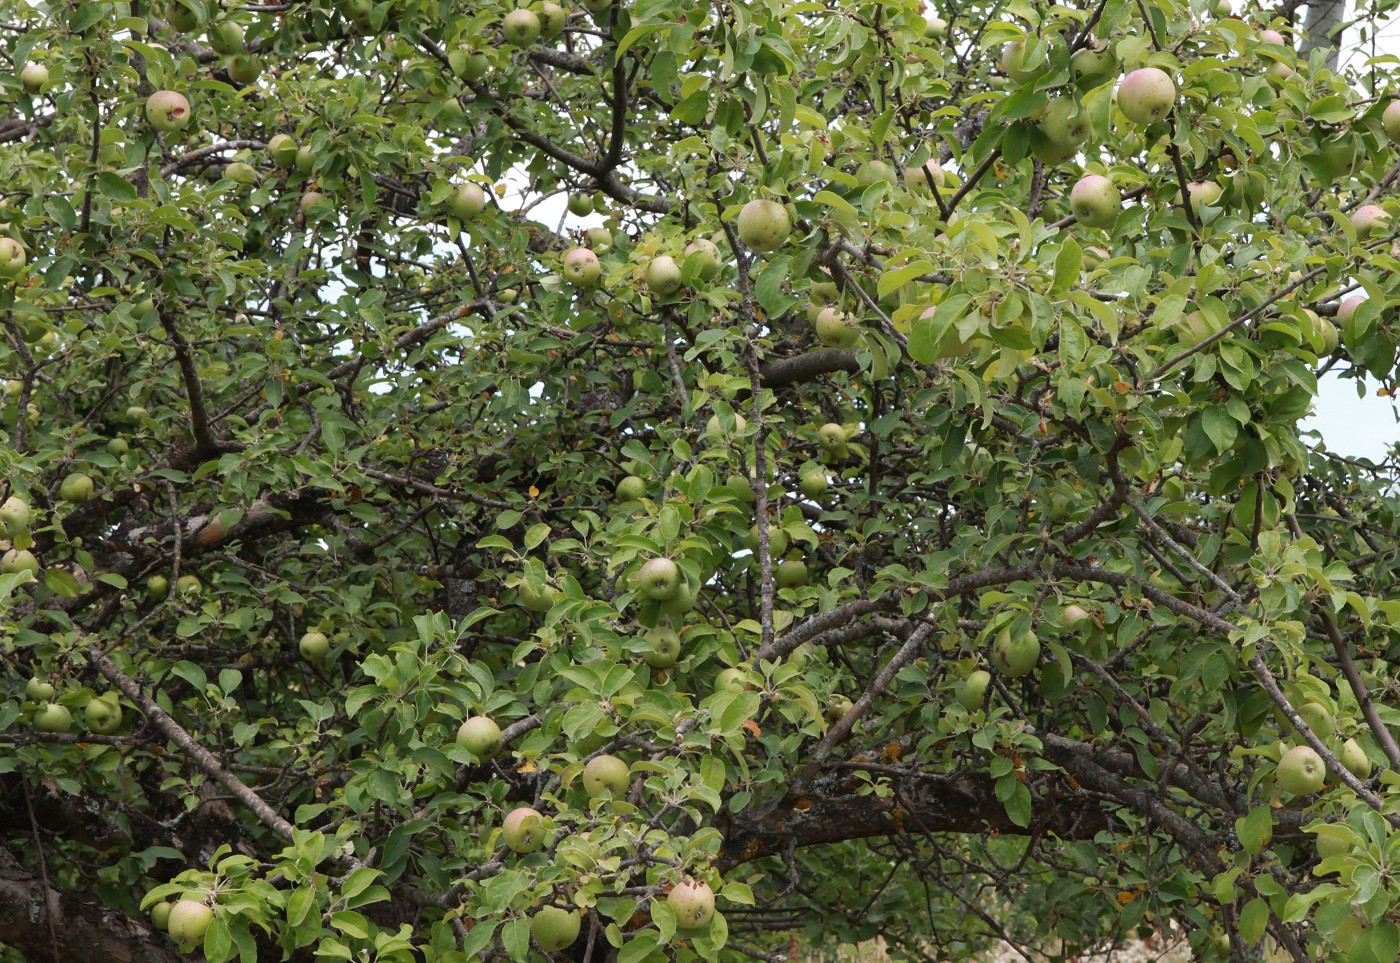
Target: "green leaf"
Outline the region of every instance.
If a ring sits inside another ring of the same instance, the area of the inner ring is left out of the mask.
[[[908,344],[909,355],[920,364],[932,364],[938,357],[941,345],[945,336],[964,315],[971,301],[968,295],[961,294],[952,296],[939,304],[931,317],[918,317],[913,323]]]
[[[1271,841],[1273,829],[1273,819],[1272,808],[1267,804],[1262,804],[1251,809],[1245,817],[1238,818],[1235,822],[1236,833],[1245,851],[1251,855],[1258,855]]]

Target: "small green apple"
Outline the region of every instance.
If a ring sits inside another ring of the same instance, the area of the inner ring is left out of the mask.
[[[600,755],[589,761],[584,768],[582,777],[585,790],[590,798],[599,798],[608,792],[613,798],[621,799],[626,792],[630,778],[630,771],[626,762],[612,755]]]
[[[1372,770],[1372,763],[1362,747],[1355,738],[1345,740],[1339,758],[1344,768],[1359,779],[1364,780],[1369,778]]]
[[[1099,228],[1111,227],[1119,213],[1122,201],[1121,194],[1109,178],[1099,175],[1090,174],[1079,179],[1070,191],[1070,210],[1078,222],[1088,227]]]
[[[635,475],[630,475],[623,478],[617,485],[615,494],[619,502],[629,502],[639,500],[645,497],[647,493],[647,486],[645,480]]]
[[[33,718],[33,728],[40,732],[65,733],[70,731],[72,724],[71,712],[61,704],[49,702],[43,705],[35,714]]]
[[[647,597],[658,600],[669,599],[675,595],[681,580],[680,570],[676,563],[668,558],[658,557],[649,560],[643,564],[637,575],[637,583],[639,588]]]
[[[984,670],[978,669],[971,672],[958,688],[955,698],[962,707],[970,712],[980,710],[985,702],[986,691],[991,681],[990,673]]]
[[[0,556],[0,574],[15,574],[22,571],[26,571],[37,577],[40,567],[34,555],[29,550],[17,550],[12,548]]]
[[[503,745],[500,727],[493,719],[485,716],[473,716],[464,721],[459,728],[456,738],[457,744],[465,748],[480,760],[484,761],[495,756],[501,749]]]
[[[483,188],[475,182],[467,182],[458,186],[453,194],[449,195],[446,203],[450,213],[460,221],[470,220],[480,214],[485,208],[487,204],[487,195]]]
[[[244,48],[244,30],[237,22],[229,20],[223,20],[209,27],[209,44],[215,52],[225,55],[241,52]]]
[[[52,699],[56,688],[41,676],[35,676],[30,678],[26,684],[25,695],[28,700],[35,702],[46,702]]]
[[[658,626],[647,631],[643,637],[646,647],[642,655],[643,661],[651,668],[664,669],[675,665],[680,656],[681,641],[677,632],[671,628]]]
[[[684,250],[685,260],[695,258],[698,265],[698,275],[700,280],[707,282],[712,280],[717,275],[720,265],[720,252],[717,246],[709,240],[704,238],[697,238],[689,243]]]
[[[540,38],[542,26],[539,16],[531,10],[521,8],[510,12],[505,17],[502,24],[502,35],[507,43],[517,47],[527,47]]]
[[[29,530],[31,519],[31,512],[29,504],[23,499],[16,495],[10,495],[0,506],[0,536],[10,538]]]
[[[1129,73],[1120,83],[1117,100],[1119,110],[1133,123],[1145,126],[1164,119],[1171,110],[1175,102],[1177,92],[1175,83],[1165,71],[1155,67],[1144,67]]]
[[[747,690],[747,674],[741,669],[732,667],[722,670],[717,676],[715,685],[716,691],[722,691],[741,692]]]
[[[821,470],[812,470],[802,474],[799,481],[799,491],[809,499],[818,500],[827,493],[829,486],[828,478]]]
[[[305,633],[299,640],[299,650],[302,657],[311,662],[322,662],[330,652],[330,642],[326,635],[319,631],[312,630]]]
[[[26,262],[26,254],[23,245],[18,241],[9,237],[0,237],[0,276],[7,277],[14,277],[18,275]]]
[[[665,296],[676,293],[682,286],[682,271],[675,259],[669,256],[661,256],[652,259],[645,268],[644,277],[648,288],[654,295]]]
[[[87,704],[84,715],[87,728],[94,733],[108,735],[114,732],[120,727],[123,716],[122,709],[113,692],[106,695],[95,697]]]
[[[162,132],[169,133],[184,129],[190,122],[192,115],[188,100],[180,93],[170,90],[159,90],[150,95],[145,105],[145,114],[152,127]]]
[[[791,221],[786,209],[781,203],[767,199],[755,199],[744,205],[737,218],[737,230],[740,240],[746,245],[760,252],[770,252],[779,248],[788,237],[791,227]]]
[[[1388,212],[1377,204],[1366,204],[1359,207],[1351,216],[1351,222],[1359,239],[1364,239],[1372,235],[1389,229],[1391,218]]]
[[[1041,648],[1040,643],[1033,632],[1027,631],[1022,635],[1013,637],[1009,627],[1003,627],[999,632],[992,646],[991,659],[996,668],[1004,675],[1010,678],[1016,678],[1029,674],[1038,664]]]
[[[581,930],[581,918],[577,912],[551,906],[542,906],[531,919],[531,935],[547,953],[552,954],[569,946],[576,941]]]
[[[710,886],[704,882],[693,880],[686,880],[672,888],[666,900],[675,914],[677,930],[692,930],[704,927],[713,916],[715,907],[715,898]]]
[[[1061,616],[1062,625],[1066,628],[1074,628],[1090,618],[1090,613],[1080,605],[1073,603],[1064,607]]]
[[[146,594],[153,599],[158,599],[163,598],[168,594],[169,588],[169,580],[163,575],[155,574],[148,578],[146,584]]]
[[[163,931],[167,931],[169,922],[170,913],[175,903],[167,900],[164,900],[151,907],[150,914],[153,926],[157,929]]]
[[[819,340],[829,347],[845,350],[853,348],[859,341],[862,329],[858,319],[834,306],[822,307],[818,313],[813,327]]]
[[[1290,749],[1281,757],[1276,770],[1276,782],[1285,791],[1298,796],[1308,795],[1319,790],[1325,782],[1326,770],[1322,758],[1308,745],[1300,745]]]
[[[254,83],[262,73],[263,67],[261,59],[252,53],[241,52],[233,55],[227,60],[225,68],[231,80],[240,85],[246,85]]]
[[[91,477],[84,473],[71,473],[64,479],[59,488],[59,496],[63,501],[73,504],[80,504],[90,499],[94,491],[94,483]]]
[[[44,66],[36,63],[27,63],[20,72],[19,79],[25,91],[31,94],[37,94],[46,86],[50,78],[49,70]]]
[[[274,163],[283,168],[290,168],[294,166],[297,156],[298,146],[293,138],[284,133],[277,133],[267,142],[267,150]]]
[[[559,36],[563,31],[567,23],[568,12],[558,4],[548,0],[541,0],[541,2],[534,3],[530,9],[538,16],[541,26],[540,36],[544,39],[552,39]]]
[[[180,946],[193,946],[201,942],[214,916],[214,910],[205,903],[182,899],[174,904],[169,912],[168,921],[168,933]]]
[[[538,811],[530,807],[519,807],[509,813],[503,823],[502,834],[507,846],[515,853],[526,854],[537,851],[543,844],[545,833],[543,817]]]
[[[591,249],[578,247],[569,251],[564,257],[562,263],[562,272],[565,279],[576,288],[592,288],[597,286],[601,278],[602,268],[597,256]]]
[[[786,554],[790,541],[789,537],[786,532],[776,525],[770,524],[768,528],[769,554],[771,558],[779,558]],[[759,531],[756,523],[750,527],[744,543],[752,552],[757,553],[759,549]]]
[[[774,573],[775,584],[780,588],[792,588],[804,586],[808,583],[808,571],[805,562],[799,559],[785,559],[778,564]]]

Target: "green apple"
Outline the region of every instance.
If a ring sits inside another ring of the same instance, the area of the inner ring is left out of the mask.
[[[224,176],[244,186],[256,185],[260,177],[256,168],[245,162],[231,162],[224,168]]]
[[[545,39],[552,39],[559,36],[566,26],[568,14],[564,8],[550,0],[543,0],[532,5],[531,10],[536,13],[541,25],[540,36]]]
[[[1009,627],[1003,627],[999,632],[992,646],[991,659],[998,671],[1010,678],[1018,678],[1031,672],[1038,664],[1041,647],[1038,640],[1033,632],[1027,631],[1022,635],[1013,637]]]
[[[741,502],[751,505],[756,499],[756,492],[748,478],[737,473],[731,473],[726,480],[726,486],[734,492]]]
[[[830,485],[825,474],[817,469],[802,474],[799,481],[799,491],[809,499],[818,500],[826,494]]]
[[[192,115],[188,100],[178,92],[170,90],[159,90],[150,95],[146,102],[145,111],[146,118],[155,129],[168,133],[184,129],[190,122]]]
[[[182,899],[174,904],[169,912],[168,921],[168,933],[180,946],[192,946],[201,943],[214,915],[214,910],[205,903]]]
[[[460,726],[456,736],[456,742],[482,761],[493,757],[500,751],[503,745],[500,727],[493,719],[485,716],[475,716],[467,719]]]
[[[40,676],[35,676],[30,678],[26,684],[25,695],[28,700],[36,702],[48,702],[53,696],[56,689],[53,685]]]
[[[779,563],[774,574],[775,583],[780,588],[792,588],[804,586],[808,583],[808,571],[805,562],[798,559],[788,559]]]
[[[446,203],[450,213],[459,220],[464,221],[469,220],[482,213],[488,203],[486,193],[480,185],[474,182],[467,182],[458,186],[453,194],[449,195]]]
[[[294,166],[297,156],[298,146],[293,138],[283,132],[275,135],[267,142],[267,150],[274,163],[283,168],[290,168]]]
[[[1175,102],[1177,92],[1175,83],[1165,71],[1155,67],[1144,67],[1130,73],[1120,82],[1117,101],[1119,109],[1127,119],[1136,124],[1145,126],[1164,119],[1171,110]]]
[[[240,85],[246,85],[254,83],[262,73],[263,67],[260,58],[253,54],[245,52],[241,52],[233,55],[227,60],[225,68],[231,80]]]
[[[668,627],[655,627],[647,631],[643,637],[646,647],[642,655],[643,661],[652,668],[662,669],[674,666],[680,657],[681,641],[677,631]]]
[[[932,193],[935,188],[942,189],[946,183],[946,175],[941,165],[934,159],[929,159],[922,165],[906,172],[906,183],[909,188]]]
[[[224,20],[211,26],[209,30],[209,42],[214,51],[220,54],[227,55],[237,53],[244,49],[244,30],[236,21]]]
[[[675,914],[677,930],[692,930],[704,927],[713,916],[715,899],[710,886],[704,882],[693,880],[686,880],[672,888],[666,900]]]
[[[122,709],[116,698],[115,692],[92,698],[84,710],[86,728],[95,733],[107,735],[113,733],[120,727],[123,716]]]
[[[819,340],[829,347],[848,350],[856,345],[860,338],[862,328],[858,319],[834,306],[826,306],[818,312],[814,325],[815,332]]]
[[[1094,40],[1091,44],[1076,51],[1072,56],[1070,62],[1071,70],[1077,78],[1098,78],[1105,77],[1116,70],[1117,62],[1112,50]]]
[[[935,15],[928,15],[925,20],[924,35],[926,38],[937,39],[943,38],[947,35],[948,25],[947,21],[942,18]]]
[[[293,164],[297,171],[306,175],[311,175],[315,169],[318,156],[316,149],[309,144],[298,145]]]
[[[299,640],[299,650],[302,657],[311,662],[322,662],[330,652],[330,641],[324,633],[313,630],[305,633]]]
[[[686,260],[695,258],[698,265],[698,275],[700,280],[707,282],[712,280],[717,275],[720,265],[720,252],[717,246],[709,240],[704,238],[697,238],[689,243],[684,250],[684,256]]]
[[[721,440],[727,435],[718,414],[709,417],[704,434],[707,438],[713,440]],[[743,415],[736,412],[734,416],[734,434],[742,433],[747,426],[747,422]]]
[[[722,670],[717,676],[715,685],[716,691],[722,691],[741,692],[747,690],[747,674],[741,669],[732,667]]]
[[[1064,608],[1061,615],[1061,619],[1062,625],[1066,628],[1074,628],[1090,618],[1090,613],[1080,605],[1071,603]]]
[[[1335,732],[1335,722],[1331,714],[1325,706],[1314,702],[1306,702],[1297,707],[1298,714],[1313,732],[1324,742],[1330,741]]]
[[[10,495],[0,506],[0,536],[11,538],[29,530],[31,518],[30,506],[25,500],[16,495]]]
[[[542,906],[533,916],[531,922],[531,935],[547,953],[554,953],[567,947],[577,940],[581,929],[581,919],[577,912],[551,906]]]
[[[682,286],[682,271],[675,259],[669,256],[662,256],[651,259],[644,271],[644,278],[648,288],[654,295],[665,296],[676,293]]]
[[[449,53],[449,63],[456,75],[470,83],[481,79],[490,70],[490,61],[485,53],[471,48],[459,48]]]
[[[0,556],[0,574],[14,574],[25,570],[36,577],[39,573],[40,567],[34,555],[29,550],[17,550],[12,548]]]
[[[1284,790],[1294,795],[1307,795],[1318,791],[1324,783],[1326,774],[1325,766],[1319,755],[1308,745],[1300,745],[1290,749],[1281,757],[1276,770],[1276,782]]]
[[[0,237],[0,276],[7,277],[16,277],[23,268],[26,261],[25,249],[19,241],[9,237]]]
[[[189,32],[198,28],[200,24],[200,18],[195,9],[176,0],[166,7],[165,18],[176,31]],[[197,8],[199,4],[192,5]]]
[[[740,240],[746,245],[760,252],[770,252],[779,248],[788,237],[791,227],[791,221],[786,209],[781,203],[767,199],[755,199],[744,205],[737,218],[737,230]]]
[[[777,526],[770,524],[768,528],[769,553],[771,558],[779,558],[786,553],[790,542],[788,534]],[[756,522],[749,530],[744,543],[752,552],[757,553],[759,549],[759,531]]]
[[[191,575],[182,575],[177,579],[176,586],[176,594],[182,596],[197,595],[202,593],[202,585],[197,576]]]
[[[535,591],[527,580],[522,579],[516,587],[521,605],[531,612],[540,613],[548,612],[561,593],[547,585],[542,592]]]
[[[1028,66],[1025,62],[1025,44],[1020,41],[1014,41],[1005,44],[1002,48],[999,60],[999,64],[1003,72],[1014,82],[1020,84],[1025,84],[1037,78],[1047,68],[1044,62],[1034,67]]]
[[[1092,132],[1092,126],[1088,114],[1082,111],[1080,103],[1075,97],[1068,95],[1056,96],[1048,102],[1038,122],[1039,128],[1052,143],[1064,148],[1076,148],[1085,143]]]
[[[1339,758],[1344,768],[1359,779],[1365,780],[1369,778],[1372,770],[1372,763],[1361,746],[1355,738],[1345,740]]]
[[[613,246],[615,238],[612,232],[605,227],[594,227],[588,229],[585,233],[586,240],[591,249],[599,251],[605,251]]]
[[[49,81],[50,77],[49,71],[45,66],[35,63],[27,63],[20,72],[19,78],[22,86],[27,93],[34,94],[39,93]]]
[[[1382,115],[1382,126],[1388,138],[1394,143],[1400,144],[1400,100],[1393,100],[1385,109]]]
[[[884,160],[876,159],[863,162],[857,169],[856,174],[857,184],[862,187],[870,186],[879,183],[885,183],[891,185],[898,185],[898,176],[894,166]]]
[[[1070,191],[1070,210],[1078,222],[1088,227],[1105,228],[1112,226],[1121,208],[1121,193],[1108,177],[1091,174],[1079,179]]]
[[[643,479],[635,475],[630,475],[623,478],[616,487],[616,497],[621,502],[629,502],[639,500],[645,497],[647,493],[647,485]]]
[[[830,453],[835,453],[842,450],[846,442],[846,431],[841,425],[829,422],[821,426],[817,432],[819,442],[823,449]]]
[[[590,798],[600,798],[607,792],[614,798],[621,799],[626,792],[630,778],[630,771],[626,762],[612,755],[600,755],[589,761],[585,766],[582,777],[585,790]]]
[[[70,731],[72,723],[71,712],[61,704],[49,702],[40,707],[33,717],[33,728],[40,732],[65,733]]]
[[[846,716],[853,708],[853,701],[848,697],[839,693],[833,695],[828,701],[824,710],[824,716],[828,723],[834,725]]]
[[[519,47],[529,46],[540,38],[542,26],[539,16],[531,10],[521,8],[510,12],[505,17],[502,24],[502,35],[507,43]]]
[[[668,599],[661,600],[659,604],[660,611],[664,614],[670,616],[680,616],[692,610],[696,605],[698,598],[697,589],[682,578],[677,588],[675,595]]]
[[[537,851],[543,843],[545,834],[544,819],[538,811],[529,807],[520,807],[511,811],[503,821],[502,834],[506,844],[514,853],[525,854]]]
[[[647,597],[658,600],[669,599],[675,595],[681,580],[680,570],[676,563],[668,558],[658,557],[649,560],[642,565],[637,575],[637,583],[639,588]]]
[[[575,287],[592,288],[597,286],[601,278],[601,265],[595,253],[588,248],[578,247],[569,251],[564,257],[562,263],[562,272],[565,279]]]
[[[986,692],[991,680],[990,673],[984,670],[978,669],[971,672],[958,688],[955,698],[960,705],[970,712],[980,710],[985,703]]]
[[[145,589],[148,596],[153,599],[158,599],[163,598],[168,594],[169,588],[169,581],[165,576],[157,574],[149,577],[147,580]]]
[[[70,473],[59,486],[59,496],[63,501],[74,504],[80,504],[90,499],[94,491],[94,484],[92,478],[84,473]]]
[[[150,914],[153,926],[157,929],[163,931],[168,930],[169,919],[171,910],[174,904],[170,901],[164,900],[151,907]]]

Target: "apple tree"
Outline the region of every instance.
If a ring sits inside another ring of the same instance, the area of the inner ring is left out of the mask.
[[[1396,384],[1400,111],[1393,58],[1338,57],[1280,9],[1176,0],[815,2],[299,0],[0,0],[0,378],[0,959],[229,960],[775,960],[878,936],[898,959],[966,959],[1004,943],[1023,954],[1110,953],[1138,938],[1185,946],[1196,958],[1391,961],[1400,953],[1400,608],[1395,444],[1383,463],[1339,455],[1303,423],[1327,383],[1388,396]],[[1369,44],[1384,4],[1361,8],[1352,29]]]

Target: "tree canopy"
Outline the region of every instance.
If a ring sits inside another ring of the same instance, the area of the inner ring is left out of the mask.
[[[211,960],[769,960],[879,936],[896,959],[967,959],[1005,942],[1026,955],[1109,952],[1147,934],[1188,945],[1195,958],[1391,961],[1400,956],[1397,462],[1341,457],[1302,427],[1325,376],[1394,387],[1400,296],[1397,63],[1300,42],[1296,11],[1165,0],[881,2],[545,2],[0,0],[0,328],[0,959]],[[1384,3],[1356,13],[1363,42],[1389,12]]]

